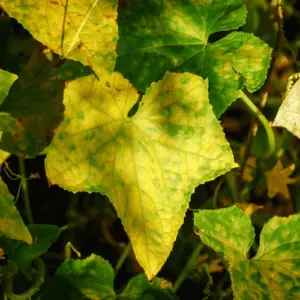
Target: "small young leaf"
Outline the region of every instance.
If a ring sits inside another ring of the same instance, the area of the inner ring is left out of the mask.
[[[300,81],[299,79],[294,85],[287,95],[280,107],[278,112],[273,123],[273,126],[277,126],[286,128],[288,130],[300,139]]]
[[[9,15],[17,19],[33,36],[36,39],[48,47],[53,51],[66,58],[77,60],[90,67],[99,75],[103,68],[112,72],[115,64],[116,55],[115,51],[118,35],[118,29],[116,20],[117,16],[117,0],[90,0],[54,1],[34,0],[20,1],[0,0],[0,4]]]
[[[14,203],[14,198],[9,192],[7,187],[0,177],[0,234],[12,239],[21,240],[28,244],[32,244],[32,238],[30,233],[23,221]],[[4,247],[0,244],[2,248]]]
[[[61,230],[59,227],[52,225],[44,225],[40,224],[38,225],[29,225],[28,228],[33,238],[33,244],[29,245],[21,241],[9,239],[10,238],[0,237],[0,244],[4,251],[18,266],[25,276],[30,278],[32,273],[31,268],[32,261],[39,257],[41,254],[45,253],[54,241],[60,236]]]
[[[241,0],[225,0],[203,1],[181,0],[137,0],[121,13],[118,20],[120,35],[117,50],[118,56],[116,69],[124,74],[139,90],[143,91],[154,81],[161,79],[167,70],[176,72],[183,71],[194,73],[209,79],[209,87],[210,101],[213,106],[215,114],[219,117],[225,110],[239,95],[239,91],[245,86],[251,92],[260,88],[265,79],[270,59],[271,49],[263,42],[251,34],[240,32],[234,32],[214,42],[208,42],[213,33],[235,29],[244,24],[246,17],[246,8]]]
[[[94,76],[81,78],[69,83],[65,91],[64,99],[65,109],[65,118],[57,130],[55,137],[48,150],[46,161],[46,173],[51,182],[71,191],[99,192],[108,196],[114,205],[131,240],[136,257],[149,278],[153,278],[165,262],[171,250],[184,217],[192,193],[197,185],[213,179],[236,166],[234,162],[232,153],[219,123],[215,117],[208,99],[207,81],[202,80],[199,76],[187,73],[179,74],[167,73],[161,81],[152,84],[145,94],[137,112],[131,119],[126,116],[138,99],[138,93],[126,79],[118,73],[97,80]]]
[[[276,300],[277,299],[299,299],[300,295],[300,230],[300,214],[294,215],[287,218],[274,217],[264,226],[260,236],[260,245],[255,257],[250,260],[246,260],[246,253],[254,236],[254,230],[250,222],[250,217],[241,215],[242,213],[237,207],[231,207],[217,211],[201,211],[195,214],[195,218],[199,227],[199,235],[204,242],[211,246],[217,251],[222,251],[229,261],[229,270],[231,278],[233,291],[235,299],[247,300],[266,299]],[[222,230],[215,226],[215,218],[217,213],[218,223],[221,218],[226,225],[226,229]],[[242,240],[238,240],[242,237],[247,241],[243,245]],[[232,226],[234,228],[229,235]],[[246,236],[250,233],[250,237]]]
[[[11,87],[13,83],[18,77],[17,75],[16,75],[0,69],[0,106],[8,94],[9,90]]]

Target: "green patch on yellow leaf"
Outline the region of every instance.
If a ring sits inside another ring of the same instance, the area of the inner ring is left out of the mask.
[[[126,116],[138,99],[138,94],[131,84],[118,72],[111,76],[103,77],[99,81],[93,76],[81,78],[69,83],[64,94],[65,120],[59,127],[49,148],[46,160],[46,173],[52,183],[74,192],[80,191],[99,192],[108,196],[114,205],[131,240],[136,257],[149,278],[153,278],[165,262],[171,250],[184,217],[192,193],[197,185],[213,179],[236,166],[232,154],[221,127],[213,112],[208,99],[208,82],[196,75],[188,73],[179,74],[167,73],[161,81],[152,84],[145,94],[137,112],[132,118]],[[84,118],[78,115],[80,111],[84,112]],[[197,111],[203,112],[195,117]]]

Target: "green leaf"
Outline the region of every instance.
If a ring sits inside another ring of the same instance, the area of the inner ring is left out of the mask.
[[[289,92],[281,105],[273,123],[273,126],[277,126],[286,128],[288,130],[300,139],[300,80],[298,80],[293,86]]]
[[[8,94],[10,88],[11,88],[12,83],[19,77],[16,75],[0,69],[0,106]]]
[[[101,257],[93,254],[87,258],[82,260],[78,259],[67,259],[58,269],[55,277],[42,292],[41,300],[52,299],[56,297],[67,300],[68,299],[115,299],[115,295],[113,283],[114,279],[114,271],[109,263]],[[58,286],[62,286],[65,285],[63,289],[58,289]]]
[[[33,241],[30,233],[23,221],[14,203],[14,198],[9,192],[7,187],[0,177],[0,236],[3,235],[9,238],[23,241],[26,243],[31,244]],[[1,154],[3,152],[0,150]],[[1,243],[0,247],[2,247]]]
[[[215,211],[201,211],[195,214],[196,226],[200,229],[199,234],[202,240],[215,250],[223,252],[225,256],[229,261],[229,270],[231,278],[233,291],[236,299],[246,300],[267,299],[298,299],[300,296],[300,231],[296,229],[300,227],[300,214],[294,215],[287,218],[274,217],[264,226],[260,236],[260,245],[255,257],[250,260],[246,258],[247,253],[254,237],[254,229],[251,224],[250,217],[243,214],[236,206]],[[218,226],[222,219],[222,228]]]
[[[167,300],[174,299],[174,300],[178,299],[172,290],[171,286],[169,282],[161,278],[155,278],[151,284],[144,275],[137,275],[129,281],[124,291],[120,294],[119,298],[126,300],[134,299],[139,300]]]
[[[82,260],[78,259],[67,259],[58,269],[54,278],[49,281],[42,290],[41,300],[51,300],[57,298],[66,300],[107,299],[120,299],[129,300],[134,299],[139,300],[164,300],[177,299],[166,281],[157,277],[151,285],[144,275],[139,275],[131,279],[125,289],[120,295],[116,295],[114,289],[114,272],[110,264],[100,256],[93,254],[87,258]]]
[[[63,107],[62,100],[65,81],[61,79],[50,79],[58,68],[56,64],[61,61],[51,55],[48,50],[39,49],[34,53],[18,79],[13,85],[8,96],[0,107],[0,130],[4,132],[0,143],[0,147],[4,150],[17,155],[24,155],[35,156],[45,148],[50,142],[52,138],[54,130],[63,119]]]
[[[46,173],[50,182],[71,191],[99,192],[108,196],[114,205],[131,240],[136,257],[149,278],[153,278],[165,262],[171,250],[184,217],[192,193],[197,185],[213,179],[236,166],[232,153],[219,123],[215,117],[208,99],[207,81],[202,80],[199,76],[187,73],[181,74],[167,73],[161,81],[154,83],[146,92],[136,114],[131,119],[126,116],[138,99],[138,94],[129,82],[119,73],[114,72],[112,76],[102,77],[100,81],[92,76],[81,78],[69,83],[65,91],[64,99],[65,109],[65,118],[57,130],[46,157]]]
[[[109,71],[113,71],[116,57],[115,49],[118,36],[118,29],[116,20],[117,16],[117,0],[85,0],[59,1],[55,0],[46,2],[43,0],[31,0],[25,1],[17,0],[13,1],[9,0],[0,0],[0,4],[10,16],[15,18],[38,40],[55,52],[64,57],[82,62],[83,64],[88,65],[99,75],[103,68]]]
[[[52,225],[46,225],[40,224],[38,225],[29,225],[28,228],[33,238],[33,244],[29,245],[21,241],[9,239],[10,238],[0,237],[0,244],[4,251],[18,266],[23,273],[30,279],[32,273],[31,268],[32,261],[39,257],[41,254],[45,253],[54,241],[60,236],[61,230],[59,227]]]
[[[239,96],[239,92],[245,85],[250,92],[259,89],[265,80],[270,58],[271,49],[260,40],[251,34],[240,32],[234,32],[214,42],[210,42],[209,38],[215,39],[212,34],[237,28],[245,23],[246,9],[241,0],[208,0],[204,1],[194,0],[137,0],[126,10],[119,15],[119,25],[120,37],[117,49],[118,56],[116,69],[124,74],[139,90],[144,91],[152,82],[162,78],[166,70],[177,71],[185,71],[197,74],[209,79],[209,87],[210,101],[218,118],[230,104]]]

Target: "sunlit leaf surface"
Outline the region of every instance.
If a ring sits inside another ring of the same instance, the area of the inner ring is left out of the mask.
[[[10,16],[15,18],[39,41],[55,52],[66,58],[77,60],[91,67],[96,73],[100,74],[103,68],[109,71],[113,70],[115,63],[116,55],[115,50],[118,37],[118,29],[116,20],[117,16],[117,0],[53,0],[49,1],[41,0],[0,0],[0,4]]]
[[[287,95],[279,109],[272,126],[277,126],[286,128],[288,130],[299,138],[300,138],[300,79],[294,85]]]
[[[11,86],[13,83],[18,77],[17,75],[16,75],[0,69],[0,104],[3,102],[7,95]]]
[[[195,187],[226,172],[235,166],[232,153],[219,124],[212,111],[208,98],[207,82],[198,76],[189,73],[179,74],[167,73],[161,81],[154,83],[146,92],[136,114],[131,119],[126,116],[138,98],[138,94],[131,84],[118,73],[99,80],[92,76],[82,78],[69,83],[65,91],[64,99],[65,109],[65,119],[56,132],[55,137],[48,150],[46,161],[46,172],[50,182],[74,192],[83,191],[103,193],[109,197],[116,209],[131,240],[137,259],[146,272],[149,279],[155,276],[166,260],[171,250],[178,231],[182,223],[192,193]]]

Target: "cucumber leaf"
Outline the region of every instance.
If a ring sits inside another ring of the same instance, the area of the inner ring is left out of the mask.
[[[251,34],[242,32],[233,32],[221,39],[223,33],[215,36],[218,33],[236,29],[245,23],[246,15],[246,9],[242,0],[231,0],[227,1],[219,0],[198,1],[190,0],[136,0],[129,7],[120,14],[118,19],[120,36],[117,49],[118,56],[116,68],[136,86],[138,90],[143,91],[154,81],[161,79],[166,71],[179,72],[190,72],[209,79],[209,86],[210,102],[218,118],[234,100],[239,97],[239,91],[245,86],[251,93],[259,89],[265,80],[270,59],[271,49],[262,41]]]
[[[275,300],[278,299],[298,299],[300,296],[300,232],[300,214],[290,216],[287,218],[275,217],[271,219],[264,226],[260,235],[260,244],[256,254],[251,260],[247,259],[247,254],[254,239],[254,229],[251,223],[250,217],[246,215],[234,205],[233,207],[216,210],[202,210],[194,214],[195,224],[202,241],[212,247],[215,251],[222,252],[229,262],[229,270],[231,278],[233,292],[236,299],[246,300],[267,299]]]
[[[161,81],[152,84],[145,94],[136,114],[129,118],[127,115],[138,99],[139,95],[129,82],[120,73],[114,73],[98,80],[93,76],[84,77],[68,83],[64,93],[65,116],[64,120],[56,131],[54,139],[48,149],[46,160],[46,173],[50,183],[58,185],[75,193],[79,191],[99,192],[108,196],[113,204],[132,243],[136,257],[150,279],[154,277],[167,259],[182,223],[192,193],[197,185],[213,179],[236,166],[231,150],[220,125],[213,112],[208,99],[208,83],[198,76],[190,73],[176,74],[168,72]]]
[[[116,20],[117,16],[117,0],[84,0],[60,1],[54,0],[45,2],[44,0],[30,0],[26,1],[20,0],[0,0],[0,4],[9,15],[17,19],[33,36],[36,39],[48,47],[54,52],[64,57],[82,62],[82,63],[91,67],[96,73],[101,74],[102,70],[113,71],[115,63],[116,55],[115,51],[118,35],[118,29]]]

